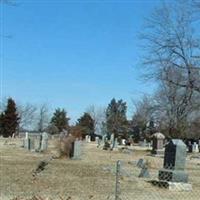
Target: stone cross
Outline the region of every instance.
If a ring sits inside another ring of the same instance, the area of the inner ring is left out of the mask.
[[[186,146],[182,140],[177,139],[173,139],[166,145],[165,150],[164,160],[163,169],[161,170],[159,170],[159,180],[174,182],[187,182],[188,180],[188,174],[184,171],[186,162],[187,149]]]

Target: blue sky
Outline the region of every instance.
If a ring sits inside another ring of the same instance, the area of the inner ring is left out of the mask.
[[[139,100],[144,93],[151,94],[155,87],[152,83],[145,83],[140,79],[141,70],[139,65],[140,55],[143,51],[139,47],[140,41],[137,36],[142,29],[144,21],[144,17],[148,17],[154,7],[160,4],[160,1],[82,1],[52,0],[28,0],[22,1],[16,6],[1,5],[1,65],[3,71],[1,75],[3,84],[2,89],[3,96],[12,96],[16,101],[24,103],[29,102],[35,104],[48,103],[52,109],[59,107],[64,107],[68,112],[73,121],[80,116],[88,106],[92,104],[102,106],[106,106],[113,97],[126,101],[129,107],[128,115],[131,116],[132,110],[132,100]],[[2,37],[10,34],[11,37]]]

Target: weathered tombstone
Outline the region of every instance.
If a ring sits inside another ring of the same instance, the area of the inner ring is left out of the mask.
[[[147,145],[148,149],[151,149],[151,143],[148,142]]]
[[[31,150],[30,149],[30,141],[29,134],[27,131],[25,134],[24,145],[23,145],[25,149]]]
[[[62,131],[59,135],[60,140],[63,140],[65,136],[64,132]]]
[[[34,150],[35,146],[35,142],[34,138],[30,138],[29,140],[30,140],[29,146],[29,150]]]
[[[152,150],[152,154],[160,155],[164,154],[164,144],[165,136],[161,133],[157,132],[159,133],[156,133],[152,135],[153,143]]]
[[[146,147],[147,146],[147,142],[145,138],[142,144],[143,147]]]
[[[195,141],[192,146],[192,152],[198,153],[199,151],[198,145]]]
[[[193,147],[191,141],[189,141],[187,146],[188,148],[188,152],[191,153],[193,152]]]
[[[182,140],[177,139],[173,139],[166,145],[165,149],[164,162],[164,166],[163,164],[164,169],[159,170],[159,180],[165,181],[176,182],[188,182],[188,174],[184,171],[185,167],[186,159],[186,146]]]
[[[116,137],[114,143],[114,148],[118,148],[118,139]]]
[[[144,159],[139,159],[137,163],[137,167],[142,168],[144,167],[146,162],[145,163]]]
[[[45,132],[43,132],[42,135],[41,150],[42,151],[43,151],[47,150],[48,146],[48,134]]]
[[[145,165],[144,165],[141,170],[140,175],[139,173],[139,178],[149,178],[150,176],[148,169],[149,168]]]
[[[72,146],[73,150],[71,151],[73,151],[72,156],[71,154],[72,159],[80,159],[81,155],[81,148],[82,142],[78,140],[76,140],[73,144]]]
[[[99,138],[100,137],[95,137],[95,141],[98,145]]]
[[[101,140],[98,136],[97,138],[97,147],[98,149],[101,145]]]
[[[104,135],[103,134],[102,139],[103,145],[106,141],[106,135]]]
[[[91,136],[90,135],[86,135],[85,139],[86,137],[86,142],[90,143],[91,141]]]
[[[114,134],[111,134],[110,142],[111,148],[112,149],[114,149],[115,143],[115,141]]]
[[[42,136],[41,132],[37,138],[36,137],[35,144],[35,149],[36,151],[40,151],[41,150],[42,142]]]
[[[115,140],[114,135],[115,134],[111,134],[110,141],[112,145],[114,142],[114,138]]]

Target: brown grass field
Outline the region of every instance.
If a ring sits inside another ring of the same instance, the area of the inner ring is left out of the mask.
[[[134,150],[129,153],[118,151],[105,151],[96,147],[96,143],[84,143],[83,148],[83,152],[81,160],[72,160],[64,158],[51,160],[44,170],[35,177],[32,174],[40,161],[45,160],[55,154],[55,140],[49,140],[49,148],[47,152],[43,153],[30,152],[20,147],[23,144],[21,139],[7,139],[0,138],[0,199],[3,200],[85,200],[105,200],[114,199],[115,185],[115,167],[117,159],[122,161],[122,174],[120,182],[120,199],[127,200],[153,200],[157,199],[170,200],[200,200],[200,159],[190,159],[190,154],[187,158],[187,171],[189,174],[189,182],[192,184],[193,190],[189,192],[185,191],[178,192],[171,191],[153,186],[144,179],[138,177],[140,171],[135,164],[139,158],[144,158],[150,162],[149,171],[152,179],[156,179],[158,174],[158,170],[162,168],[163,158],[155,157],[150,156],[148,151],[143,148],[137,147],[130,147]]]

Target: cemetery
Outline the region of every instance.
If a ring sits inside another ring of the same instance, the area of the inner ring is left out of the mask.
[[[121,199],[132,199],[132,195],[136,199],[162,199],[166,200],[173,196],[177,200],[184,198],[198,200],[200,187],[200,160],[199,153],[193,153],[191,154],[186,152],[186,145],[180,140],[171,140],[165,148],[165,154],[162,156],[154,156],[149,148],[146,144],[146,149],[142,146],[138,144],[134,144],[128,147],[123,144],[118,145],[113,148],[114,137],[110,137],[112,141],[105,139],[110,145],[110,149],[103,151],[103,143],[99,144],[99,140],[92,142],[86,136],[86,140],[73,140],[73,150],[70,154],[69,158],[60,158],[56,157],[56,144],[59,139],[48,137],[48,133],[41,133],[42,137],[35,137],[34,142],[37,151],[33,151],[33,145],[27,145],[32,139],[27,132],[24,138],[0,138],[1,162],[1,169],[0,173],[1,177],[0,186],[1,197],[6,200],[10,200],[15,198],[22,199],[30,199],[35,196],[46,199],[94,199],[98,200],[109,199],[114,199],[115,194],[116,163],[119,159],[121,163],[119,183],[120,191],[119,195]],[[159,182],[169,182],[170,188],[160,187]],[[41,146],[42,151],[37,150],[40,142]],[[122,151],[119,149],[127,149],[127,151]],[[192,158],[195,154],[198,157]],[[149,183],[154,181],[154,184]]]
[[[28,0],[0,0],[0,108],[0,200],[200,200],[200,34],[200,0],[148,0],[46,0],[40,1]]]

